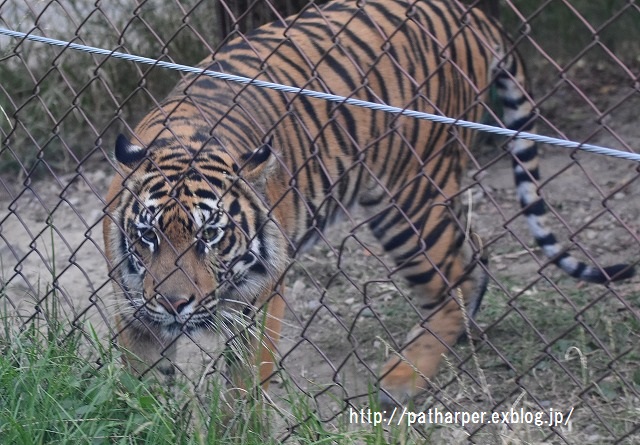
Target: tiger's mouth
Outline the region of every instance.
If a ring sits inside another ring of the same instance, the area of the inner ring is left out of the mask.
[[[123,283],[123,288],[129,309],[129,319],[137,324],[139,329],[145,326],[168,336],[176,336],[182,333],[195,333],[202,331],[220,333],[229,329],[243,329],[252,324],[255,312],[255,300],[247,303],[237,292],[233,292],[233,286],[221,286],[209,295],[198,302],[186,313],[171,313],[153,302],[148,297],[134,291]]]
[[[161,312],[150,305],[150,300],[143,296],[138,297],[133,295],[130,289],[125,286],[124,291],[128,305],[132,311],[131,314],[131,319],[139,321],[140,323],[150,325],[163,331],[176,332],[174,331],[190,332],[201,330],[215,330],[218,323],[217,303],[213,304],[208,307],[204,306],[203,302],[214,300],[214,296],[209,297],[202,302],[198,303],[196,307],[191,311],[185,314],[179,313],[170,313],[165,310]]]
[[[158,312],[152,308],[148,307],[146,303],[141,304],[137,304],[129,298],[128,303],[134,311],[132,318],[144,323],[153,325],[161,330],[172,331],[180,331],[191,332],[199,330],[214,330],[218,323],[218,317],[216,312],[211,309],[204,309],[197,312],[186,314],[172,314],[164,312]]]

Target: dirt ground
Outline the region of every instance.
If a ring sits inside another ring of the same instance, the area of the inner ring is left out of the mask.
[[[640,345],[639,286],[637,279],[607,287],[579,284],[548,265],[539,251],[534,248],[515,199],[510,162],[498,149],[481,148],[477,158],[483,167],[469,173],[468,182],[481,181],[470,189],[472,221],[490,253],[491,284],[470,340],[455,349],[434,384],[441,389],[424,399],[424,406],[443,406],[460,410],[488,409],[495,404],[538,410],[548,408],[566,411],[577,407],[572,426],[559,429],[568,442],[607,443],[610,427],[618,437],[633,429],[638,415]],[[280,352],[283,372],[272,384],[274,397],[286,397],[288,382],[312,396],[323,419],[329,420],[344,409],[345,399],[359,406],[368,402],[367,392],[392,344],[400,342],[417,315],[401,280],[389,276],[389,264],[367,231],[345,222],[329,231],[327,241],[296,259],[287,279],[287,316]],[[5,287],[1,302],[20,325],[55,297],[69,320],[86,331],[89,322],[106,342],[112,337],[109,312],[114,302],[103,255],[101,223],[109,173],[100,168],[47,181],[34,182],[25,187],[9,177],[0,177],[0,280]],[[544,194],[553,211],[549,219],[560,240],[581,258],[602,265],[637,261],[640,182],[636,163],[546,146],[541,154]],[[562,88],[543,105],[546,118],[572,138],[586,137],[598,128],[589,143],[640,150],[640,127],[637,122],[640,99],[637,92],[625,101],[629,90],[618,86],[615,82],[588,85],[603,100],[602,109],[614,108],[599,128],[585,105]],[[519,425],[511,427],[493,425],[476,434],[478,443],[495,443],[496,436],[506,443],[555,443],[561,440],[548,429]],[[219,351],[220,345],[206,338],[183,340],[179,365],[195,380],[209,357],[200,350]],[[473,429],[437,428],[433,437],[452,443],[462,442]],[[553,135],[553,129],[544,126],[541,131]]]

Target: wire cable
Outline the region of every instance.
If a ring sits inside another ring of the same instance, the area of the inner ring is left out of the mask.
[[[515,138],[526,139],[541,143],[572,149],[633,161],[640,162],[640,154],[628,152],[597,145],[582,143],[574,141],[514,130],[413,110],[311,90],[225,73],[124,53],[25,33],[6,29],[0,27],[0,34],[16,38],[29,40],[46,44],[75,50],[173,70],[205,76],[282,92],[310,97],[327,101],[349,105],[444,124],[448,124],[472,129],[477,131]]]

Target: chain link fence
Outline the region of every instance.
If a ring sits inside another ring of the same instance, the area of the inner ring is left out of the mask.
[[[571,423],[552,427],[524,423],[455,425],[426,434],[438,443],[636,443],[640,443],[640,290],[635,279],[604,285],[579,283],[564,275],[534,245],[514,193],[512,163],[502,138],[479,134],[471,170],[465,174],[462,196],[489,258],[489,286],[480,311],[469,327],[468,338],[449,353],[416,411],[469,412],[517,410],[571,413]],[[109,276],[102,238],[108,183],[118,168],[112,153],[118,133],[133,134],[133,128],[185,75],[177,72],[15,38],[0,37],[0,304],[6,324],[20,331],[37,321],[49,322],[53,304],[69,335],[80,332],[87,336],[81,352],[102,367],[92,328],[104,344],[117,341],[119,330],[111,318],[116,299]],[[368,403],[386,357],[419,319],[405,282],[394,273],[395,267],[363,223],[370,215],[353,214],[327,232],[313,249],[294,257],[284,280],[286,312],[276,374],[269,389],[275,399],[290,386],[311,399],[320,419],[329,423]],[[640,107],[640,5],[633,1],[514,1],[482,1],[477,5],[501,21],[525,59],[538,110],[540,134],[634,152],[640,147],[640,127],[636,121]],[[251,29],[324,3],[295,0],[214,1],[172,0],[85,2],[70,0],[0,0],[0,27],[191,66]],[[549,223],[565,248],[595,266],[637,262],[640,182],[637,163],[547,145],[541,149],[541,190],[550,208]],[[180,338],[176,366],[181,377],[198,387],[205,377],[216,378],[225,343],[186,334]]]

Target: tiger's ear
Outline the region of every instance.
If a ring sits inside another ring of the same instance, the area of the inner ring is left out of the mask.
[[[273,154],[273,150],[271,145],[272,137],[267,142],[253,151],[242,156],[243,165],[241,166],[240,173],[243,178],[248,182],[257,185],[263,185],[271,174],[276,170],[277,159]]]
[[[125,170],[129,171],[134,169],[146,156],[146,151],[143,147],[130,143],[128,139],[120,133],[116,140],[115,151],[115,156],[117,160]]]

